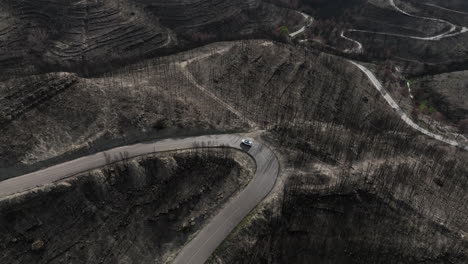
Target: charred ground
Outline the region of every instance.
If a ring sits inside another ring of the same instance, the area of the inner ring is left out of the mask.
[[[438,41],[429,41],[348,31],[347,35],[363,44],[363,53],[356,53],[352,42],[340,37],[342,31],[353,28],[426,37],[443,32],[447,26],[403,15],[383,0],[359,1],[142,1],[37,1],[23,0],[1,5],[2,48],[0,67],[6,71],[0,86],[0,177],[6,178],[83,155],[128,143],[172,136],[233,132],[247,132],[274,148],[281,161],[282,172],[273,193],[239,226],[209,260],[215,263],[385,263],[465,263],[467,259],[467,166],[468,157],[465,152],[419,134],[399,119],[365,75],[347,60],[358,59],[376,74],[388,91],[415,122],[430,130],[452,138],[459,138],[468,133],[465,78],[467,33]],[[233,179],[243,171],[239,163],[198,153],[191,156],[151,157],[107,168],[71,180],[49,191],[28,196],[3,207],[4,235],[1,244],[7,253],[2,259],[7,263],[17,261],[100,261],[104,263],[143,263],[178,250],[190,233],[208,221],[210,215],[200,215],[199,204],[212,203],[217,209],[228,198],[214,199],[215,189],[224,190],[223,198],[233,194],[243,185]],[[441,18],[461,26],[468,26],[465,15],[411,1],[394,1],[397,5],[415,15]],[[304,17],[289,8],[299,9],[315,17],[314,24],[294,40],[278,33],[278,27],[286,26],[288,32],[299,29]],[[427,1],[432,4],[463,11],[468,10],[462,1]],[[189,199],[171,214],[153,215],[181,202],[173,194],[189,194]],[[62,213],[71,231],[59,230],[52,218]],[[241,38],[276,38],[284,44],[263,39],[222,42],[191,48],[215,41]],[[61,245],[61,240],[72,234],[82,234],[78,240]],[[167,181],[159,181],[167,167],[173,168]],[[142,179],[153,179],[146,184],[135,186]],[[51,210],[41,210],[50,203],[57,205]],[[191,232],[178,228],[187,223]],[[83,215],[77,224],[73,215]],[[167,237],[160,234],[169,227]],[[149,250],[148,243],[159,245]],[[109,184],[119,178],[123,183]],[[214,180],[216,188],[208,189]]]

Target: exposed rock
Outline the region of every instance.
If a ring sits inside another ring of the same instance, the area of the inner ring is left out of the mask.
[[[40,240],[36,240],[33,244],[32,242],[31,249],[34,251],[38,251],[43,249],[45,245],[44,241]]]

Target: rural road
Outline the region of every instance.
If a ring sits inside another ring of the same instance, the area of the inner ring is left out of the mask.
[[[452,36],[457,35],[457,33],[453,34],[457,30],[457,26],[452,23],[449,22],[441,19],[426,17],[419,16],[413,15],[403,10],[395,4],[395,0],[389,0],[390,5],[399,12],[407,16],[419,19],[429,20],[432,21],[445,24],[451,27],[450,28],[449,30],[439,35],[431,37],[424,38],[414,37],[409,37],[412,38],[424,40],[439,40],[448,37]],[[458,34],[466,32],[466,28],[464,27],[463,26]]]
[[[305,18],[306,22],[304,26],[298,30],[294,32],[290,33],[290,37],[293,38],[300,34],[304,32],[306,28],[313,24],[314,18],[309,15],[302,12],[298,12]]]
[[[208,225],[203,228],[181,251],[174,261],[173,264],[200,264],[205,262],[218,246],[251,210],[267,196],[275,184],[277,176],[279,172],[279,163],[274,153],[266,147],[260,144],[255,144],[253,148],[248,151],[253,156],[257,164],[257,170],[254,178],[248,186],[234,199],[227,204],[218,215],[213,218]],[[236,136],[235,146],[240,144],[240,138]]]
[[[267,147],[257,142],[251,149],[244,149],[253,157],[256,162],[257,169],[254,177],[247,187],[225,205],[216,216],[185,245],[173,261],[174,264],[197,264],[204,263],[229,234],[271,191],[275,183],[280,169],[278,160],[274,153]],[[155,142],[142,143],[116,148],[84,157],[21,176],[0,182],[0,200],[8,196],[30,190],[37,187],[53,183],[89,170],[95,169],[104,166],[109,162],[107,157],[111,157],[113,161],[120,161],[122,152],[127,159],[157,152],[186,149],[203,146],[208,147],[221,147],[225,146],[241,150],[241,137],[237,135],[211,135],[207,136],[160,140]],[[369,69],[362,65],[355,62],[350,62],[362,71],[390,105],[408,125],[424,134],[442,142],[468,150],[468,146],[463,146],[456,141],[450,140],[429,131],[419,126],[411,120],[385,90],[382,85]],[[302,13],[307,22],[305,26],[289,35],[293,37],[303,32],[313,21],[312,17]],[[240,115],[234,108],[222,101],[214,95],[209,95],[235,114]],[[190,81],[194,81],[186,70],[187,65],[193,61],[189,60],[180,64],[184,74]],[[357,50],[362,51],[362,44],[347,37],[342,33],[342,37],[350,41],[354,41],[358,46]],[[453,36],[453,29],[442,37]],[[434,40],[442,39],[441,36],[430,37]],[[465,28],[459,32],[465,33]],[[251,120],[252,126],[256,125]],[[393,4],[393,0],[388,0]]]
[[[406,114],[391,96],[384,88],[381,83],[369,69],[362,65],[355,62],[349,61],[354,65],[360,69],[369,79],[373,86],[380,92],[383,97],[392,108],[400,117],[406,124],[410,126],[414,129],[424,134],[441,142],[466,150],[468,150],[468,146],[460,144],[459,142],[445,138],[442,136],[431,132],[421,127],[413,121]]]
[[[341,32],[341,36],[342,38],[355,43],[356,48],[351,50],[345,50],[345,52],[352,52],[361,53],[363,48],[363,44],[345,35],[346,32],[358,32],[378,35],[382,35],[398,37],[427,41],[439,41],[446,38],[452,37],[468,32],[468,28],[466,27],[458,26],[450,22],[440,19],[413,15],[405,11],[399,7],[395,4],[395,0],[388,0],[390,5],[398,12],[406,16],[414,18],[432,21],[445,24],[451,27],[447,31],[435,36],[426,37],[414,36],[393,33],[379,32],[371,31],[367,30],[353,29],[349,29]],[[456,10],[450,10],[453,12]]]
[[[274,153],[267,147],[257,142],[251,149],[245,149],[255,159],[257,167],[255,176],[246,188],[237,196],[229,201],[224,207],[181,251],[173,263],[204,263],[214,251],[242,219],[259,203],[266,197],[273,187],[279,172],[279,163]],[[101,167],[107,164],[106,156],[112,157],[114,162],[120,160],[121,153],[125,153],[128,158],[159,152],[191,148],[203,146],[208,147],[219,147],[226,146],[237,149],[241,149],[241,137],[237,135],[212,135],[205,136],[175,139],[169,139],[148,143],[142,143],[121,147],[84,157],[35,172],[0,182],[0,200],[10,195],[30,190],[36,187],[46,185],[86,171]]]
[[[442,136],[429,131],[421,127],[408,117],[408,116],[385,89],[380,82],[370,70],[361,64],[353,61],[349,61],[355,66],[359,68],[368,78],[372,84],[381,94],[386,101],[405,123],[414,129],[424,134],[441,142],[466,150],[468,150],[468,146],[454,140],[448,139]],[[376,32],[363,30],[351,29],[342,32],[341,37],[356,44],[356,48],[351,50],[345,50],[345,52],[350,52],[362,53],[363,45],[359,42],[344,35],[347,32],[360,32],[401,37],[404,37],[414,39],[430,41],[435,41],[450,37],[467,32],[468,32],[468,28],[462,26],[458,33],[456,32],[458,27],[451,23],[444,20],[433,18],[417,16],[408,13],[397,6],[394,0],[389,0],[390,5],[399,12],[410,17],[445,23],[450,25],[450,29],[446,32],[436,36],[430,37],[423,37],[409,36],[397,34]]]

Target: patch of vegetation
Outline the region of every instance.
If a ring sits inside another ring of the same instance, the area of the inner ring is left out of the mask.
[[[430,104],[427,100],[424,100],[419,103],[419,109],[422,113],[427,114],[431,114],[437,112],[437,109]]]
[[[280,34],[283,35],[289,35],[290,33],[289,34],[289,29],[288,27],[283,25],[283,27],[282,25],[279,29]]]

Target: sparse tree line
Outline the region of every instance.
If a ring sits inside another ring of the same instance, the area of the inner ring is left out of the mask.
[[[466,244],[457,232],[452,232],[421,216],[419,212],[409,207],[397,199],[388,196],[382,197],[369,190],[350,185],[338,185],[327,188],[317,185],[313,176],[293,175],[286,181],[283,198],[275,200],[260,212],[260,216],[252,220],[223,246],[230,249],[214,253],[215,257],[227,262],[250,263],[263,263],[273,259],[279,262],[307,263],[324,261],[358,263],[393,263],[397,261],[404,263],[422,262],[447,263],[463,263],[466,259]]]
[[[390,111],[386,111],[386,105],[379,100],[380,95],[336,77],[345,72],[349,74],[351,70],[343,67],[330,57],[325,56],[319,57],[320,65],[330,72],[314,71],[313,85],[305,87],[303,92],[296,90],[299,85],[281,86],[285,91],[278,90],[273,84],[265,83],[266,89],[251,85],[253,79],[243,65],[266,55],[259,54],[255,57],[250,57],[253,52],[250,47],[238,45],[231,53],[216,60],[211,60],[208,65],[212,65],[208,77],[200,77],[198,81],[203,82],[221,97],[228,101],[260,123],[272,128],[273,137],[277,137],[278,143],[295,151],[294,165],[300,168],[313,161],[318,161],[336,165],[340,168],[339,181],[332,182],[339,191],[353,186],[357,188],[371,188],[372,193],[378,193],[385,200],[402,200],[401,206],[410,206],[431,219],[440,219],[452,227],[464,228],[467,220],[467,209],[460,201],[468,188],[466,179],[468,162],[456,153],[449,153],[410,128]],[[191,69],[197,73],[206,71],[205,64],[195,62]],[[367,101],[376,101],[372,108],[363,108]],[[361,76],[355,83],[367,83],[366,76]],[[368,160],[368,164],[362,168],[358,166]],[[300,105],[303,98],[309,103]],[[273,74],[272,79],[281,78]],[[382,165],[379,160],[385,161]],[[302,97],[297,96],[298,91]]]

